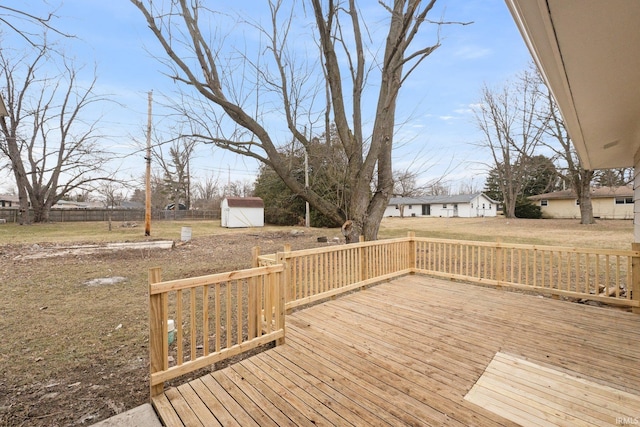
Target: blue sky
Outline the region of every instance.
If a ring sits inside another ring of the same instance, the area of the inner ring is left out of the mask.
[[[488,154],[473,144],[483,139],[473,121],[470,106],[478,102],[483,82],[495,87],[525,68],[530,57],[503,0],[440,0],[437,11],[430,18],[452,21],[474,21],[472,25],[443,27],[440,34],[442,46],[423,62],[403,87],[398,109],[398,122],[403,124],[396,133],[395,169],[410,167],[422,171],[420,181],[425,182],[444,175],[444,181],[454,192],[463,184],[483,185]],[[138,152],[136,144],[143,143],[147,117],[147,93],[153,89],[156,100],[175,91],[175,83],[163,74],[164,68],[150,52],[159,53],[158,46],[138,10],[127,0],[48,0],[46,4],[35,0],[29,3],[29,12],[37,15],[55,7],[58,18],[54,21],[56,27],[78,38],[63,42],[67,53],[89,68],[97,64],[98,90],[114,101],[103,109],[102,132],[110,136],[104,141],[127,158],[115,160],[121,174],[136,178],[142,176],[144,169],[143,153]],[[192,165],[193,176],[218,176],[222,182],[228,179],[254,181],[257,163],[208,146],[201,146]],[[22,44],[21,39],[5,28],[2,47]],[[154,105],[154,125],[160,127],[168,125],[160,105]],[[238,0],[233,7],[255,11],[256,0]],[[3,1],[7,7],[25,8],[23,0]],[[9,177],[0,175],[0,191],[7,190]],[[228,2],[211,0],[210,4],[223,10]],[[380,7],[372,1],[367,7]]]

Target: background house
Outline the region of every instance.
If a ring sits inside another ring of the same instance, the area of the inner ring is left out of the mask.
[[[14,195],[0,194],[0,208],[6,208],[13,207],[17,208],[19,205],[19,199],[17,195]]]
[[[609,2],[594,0],[505,0],[537,66],[551,90],[560,109],[566,126],[583,167],[588,170],[629,167],[634,166],[635,202],[638,206],[634,215],[634,241],[640,244],[640,151],[640,139],[638,135],[638,118],[640,114],[640,101],[638,79],[638,71],[640,67],[640,32],[637,27],[640,20],[640,2],[634,0]]]
[[[231,228],[254,227],[260,227],[264,226],[264,204],[262,199],[257,197],[227,197],[221,201],[221,226]]]
[[[458,195],[426,196],[411,198],[405,197],[395,198],[391,198],[388,206],[385,211],[384,217],[495,217],[497,213],[497,202],[491,199],[482,193]]]
[[[609,219],[633,219],[633,188],[630,186],[622,186],[620,187],[605,187],[591,188],[591,195],[594,218]],[[566,190],[562,191],[554,192],[529,197],[530,200],[540,206],[543,217],[548,218],[562,218],[579,219],[581,215],[577,196],[573,190]]]

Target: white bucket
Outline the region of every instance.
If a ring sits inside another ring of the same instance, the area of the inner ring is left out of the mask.
[[[192,231],[191,227],[182,227],[181,232],[181,241],[191,241]]]

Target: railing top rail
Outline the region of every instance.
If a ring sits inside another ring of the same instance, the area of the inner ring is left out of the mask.
[[[628,250],[606,249],[587,248],[543,245],[518,244],[514,243],[480,241],[460,240],[435,238],[421,237],[414,237],[415,241],[438,243],[457,244],[461,244],[473,246],[494,247],[498,247],[510,249],[521,249],[543,251],[563,252],[580,253],[606,255],[621,256],[640,257],[640,251]]]
[[[284,257],[287,258],[299,257],[314,254],[332,252],[340,250],[349,250],[359,248],[377,246],[389,244],[407,242],[411,239],[407,237],[403,237],[401,238],[385,239],[381,240],[361,242],[349,244],[344,244],[333,246],[329,246],[321,248],[316,248],[299,250],[288,252],[283,252]]]
[[[386,239],[334,246],[330,246],[319,248],[305,249],[282,253],[285,258],[303,257],[308,255],[326,253],[342,250],[367,247],[412,241],[451,244],[459,244],[472,246],[491,247],[497,247],[509,249],[518,249],[540,251],[577,253],[586,254],[636,257],[640,257],[640,251],[630,250],[575,247],[544,245],[521,244],[513,243],[483,241],[463,240],[422,237],[403,237],[401,238]],[[259,259],[263,259],[276,260],[276,254],[265,254],[259,256]]]
[[[242,279],[261,276],[284,271],[284,265],[280,264],[253,268],[228,272],[220,273],[190,278],[173,280],[154,283],[149,285],[149,294],[153,295],[173,291],[208,285]]]

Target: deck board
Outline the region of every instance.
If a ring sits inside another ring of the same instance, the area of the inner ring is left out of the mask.
[[[479,405],[492,405],[495,412],[524,426],[536,426],[544,424],[574,426],[607,426],[617,419],[635,419],[640,406],[640,396],[609,387],[513,356],[498,352],[482,376],[465,398]]]
[[[296,312],[286,318],[286,343],[167,392],[154,400],[154,406],[166,425],[247,425],[408,426],[437,425],[516,426],[525,420],[538,425],[553,425],[601,422],[615,425],[617,416],[640,418],[640,407],[634,407],[640,400],[640,316],[610,308],[600,308],[415,275],[407,276]],[[589,381],[589,400],[579,416],[571,412],[585,403],[581,398],[580,381]],[[619,389],[618,399],[612,402],[606,392]],[[503,362],[512,359],[522,362],[491,364],[499,354]],[[544,397],[553,400],[550,406],[543,402]]]

